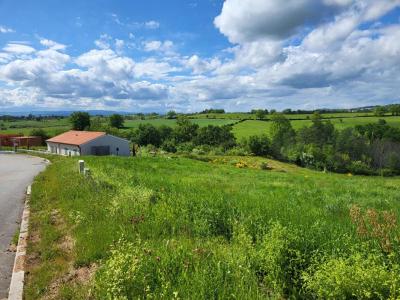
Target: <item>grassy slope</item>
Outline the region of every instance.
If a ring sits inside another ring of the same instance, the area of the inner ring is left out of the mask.
[[[257,167],[265,159],[255,158],[226,157],[204,162],[181,158],[144,158],[84,157],[93,174],[94,181],[88,181],[77,175],[77,159],[55,157],[51,166],[37,178],[34,184],[31,205],[32,216],[31,231],[32,237],[29,243],[30,268],[25,295],[27,299],[34,299],[45,294],[53,293],[54,281],[68,273],[72,262],[76,269],[91,265],[108,256],[110,246],[122,236],[136,244],[139,237],[142,242],[136,245],[148,254],[142,261],[143,273],[135,283],[137,294],[145,295],[146,285],[156,298],[162,297],[173,298],[176,291],[181,298],[226,298],[235,295],[238,299],[266,297],[263,290],[258,284],[256,276],[246,262],[247,248],[233,239],[237,228],[242,228],[256,240],[268,230],[272,219],[299,232],[306,243],[303,250],[307,258],[316,251],[327,255],[347,253],[351,245],[359,243],[348,215],[350,205],[356,203],[362,206],[400,211],[400,178],[373,178],[320,173],[277,162],[269,162],[275,170],[269,171],[249,168],[243,169],[234,166],[243,159],[251,167]],[[77,287],[73,280],[61,284],[61,298],[87,298],[87,289]],[[75,243],[73,248],[63,247],[67,236],[71,236]]]

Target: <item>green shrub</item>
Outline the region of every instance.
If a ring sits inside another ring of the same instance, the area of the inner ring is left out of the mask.
[[[268,170],[269,168],[268,163],[264,161],[265,162],[261,162],[260,167],[261,170]]]
[[[161,147],[164,151],[172,153],[176,153],[177,152],[177,148],[175,142],[171,140],[168,140],[164,142]]]
[[[358,253],[356,253],[347,258],[331,258],[320,264],[318,263],[310,268],[309,272],[304,274],[305,287],[317,298],[326,299],[397,299],[400,295],[400,277],[399,266],[395,265],[390,267],[386,265],[383,257],[377,254],[370,254],[365,256]]]
[[[261,136],[250,136],[247,144],[249,149],[252,154],[259,156],[265,156],[271,154],[271,144],[269,139],[267,135],[263,135]]]
[[[138,266],[140,262],[140,258],[134,245],[121,239],[112,247],[110,256],[97,272],[95,280],[95,293],[99,299],[129,299],[133,292],[133,289],[135,285],[135,281],[137,280]]]
[[[296,290],[296,286],[300,286],[299,282],[301,278],[303,260],[301,251],[299,249],[299,242],[298,235],[288,229],[279,223],[273,223],[269,231],[264,237],[259,253],[260,269],[259,273],[264,274],[263,278],[263,282],[268,290],[272,291],[272,294],[276,296],[283,296],[292,293]]]
[[[348,170],[352,173],[362,175],[370,175],[374,173],[369,166],[365,163],[361,161],[352,161],[348,167]]]

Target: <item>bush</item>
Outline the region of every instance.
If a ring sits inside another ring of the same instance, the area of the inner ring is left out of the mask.
[[[111,249],[111,256],[105,261],[104,265],[100,268],[96,274],[95,283],[95,292],[99,299],[128,299],[132,295],[137,277],[138,266],[140,261],[139,256],[135,247],[132,243],[127,242],[123,240],[119,240]]]
[[[374,171],[365,163],[361,161],[352,161],[348,167],[348,169],[351,173],[361,175],[370,175],[374,174]]]
[[[268,170],[269,168],[269,167],[267,162],[261,162],[260,167],[261,170]]]
[[[43,129],[39,128],[35,129],[32,129],[30,133],[30,136],[37,136],[42,138],[42,144],[44,145],[46,140],[50,137],[49,136]]]
[[[271,154],[271,145],[268,136],[264,135],[260,136],[253,136],[249,137],[249,139],[247,143],[249,149],[252,154],[259,156],[265,156]]]
[[[192,152],[192,150],[193,150],[195,146],[194,147],[193,143],[189,142],[184,142],[186,143],[181,143],[177,144],[177,152]]]
[[[400,274],[398,264],[388,268],[381,256],[376,254],[371,254],[364,256],[359,253],[356,253],[347,258],[331,258],[320,264],[318,263],[310,268],[309,272],[304,274],[305,287],[317,298],[326,299],[394,299],[400,296],[400,291],[398,287],[400,283]]]
[[[226,155],[235,156],[245,156],[249,155],[249,151],[244,147],[242,146],[237,146],[232,148],[228,150],[227,149]]]
[[[171,140],[167,140],[166,142],[165,140],[161,147],[164,151],[172,153],[176,153],[177,152],[177,148],[175,142]]]
[[[140,124],[137,130],[134,131],[132,136],[131,138],[133,142],[138,144],[142,146],[145,146],[150,144],[155,146],[158,147],[161,145],[162,141],[160,131],[154,126],[150,124]]]
[[[218,126],[208,125],[197,130],[197,135],[194,140],[195,144],[198,145],[221,146],[227,149],[232,148],[236,143],[235,138],[232,132],[231,133],[232,127],[230,126]]]
[[[303,258],[298,246],[299,240],[298,235],[294,233],[287,228],[278,223],[273,223],[269,231],[264,237],[261,247],[259,251],[260,274],[264,274],[263,281],[267,288],[273,292],[274,296],[284,296],[296,290],[296,286],[299,286],[301,277]]]

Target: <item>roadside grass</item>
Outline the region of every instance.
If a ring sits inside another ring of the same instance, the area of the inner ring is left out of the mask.
[[[128,158],[114,157],[83,157],[93,176],[86,179],[77,174],[77,158],[51,157],[52,164],[37,177],[32,187],[30,237],[28,245],[28,274],[25,292],[25,299],[35,299],[43,297],[59,299],[161,298],[202,299],[261,299],[271,297],[300,297],[307,298],[320,296],[318,275],[330,265],[323,264],[335,259],[350,259],[354,253],[364,255],[379,253],[379,263],[393,279],[400,275],[396,269],[384,266],[379,242],[374,238],[360,237],[349,215],[349,209],[355,205],[361,209],[387,210],[398,213],[400,208],[400,178],[363,177],[321,173],[267,160],[272,170],[263,170],[258,166],[265,160],[260,158],[210,157],[206,162],[179,157]],[[385,298],[400,291],[383,287],[372,291]],[[79,274],[82,269],[89,269],[94,275],[81,280],[72,274]],[[398,257],[386,260],[398,264]],[[382,274],[370,272],[374,277]],[[66,248],[66,240],[72,241]]]

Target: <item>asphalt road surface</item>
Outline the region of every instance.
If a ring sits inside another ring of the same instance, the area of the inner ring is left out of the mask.
[[[0,299],[7,298],[9,285],[11,280],[11,276],[15,253],[8,251],[12,238],[19,228],[23,209],[26,189],[28,185],[32,182],[34,177],[46,167],[46,163],[44,159],[36,157],[13,154],[0,154]]]

